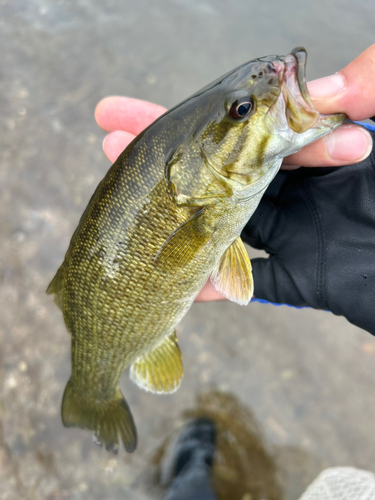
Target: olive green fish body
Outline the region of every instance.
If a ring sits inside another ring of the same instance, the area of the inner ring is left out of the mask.
[[[236,238],[256,207],[253,199],[235,204],[209,207],[206,218],[212,220],[217,227],[212,233],[210,239],[186,266],[172,266],[166,269],[155,262],[158,252],[170,235],[189,219],[188,210],[176,207],[169,193],[169,187],[163,176],[164,165],[160,165],[159,176],[154,175],[148,180],[156,186],[142,199],[137,193],[142,191],[142,184],[132,178],[132,171],[127,161],[127,175],[121,175],[123,161],[118,161],[101,184],[99,193],[91,201],[80,231],[75,237],[61,269],[62,283],[61,304],[67,326],[72,335],[72,379],[77,389],[95,398],[108,398],[115,392],[121,374],[134,360],[154,347],[174,331],[175,327],[189,308],[223,253]],[[130,189],[134,194],[134,204],[126,204]]]
[[[306,58],[302,49],[284,57],[273,56],[253,61],[234,70],[166,113],[136,138],[120,156],[99,185],[83,215],[72,239],[64,261],[48,289],[63,312],[65,323],[72,336],[72,374],[64,394],[62,412],[64,425],[91,429],[97,441],[116,453],[120,437],[129,452],[136,447],[136,430],[129,408],[119,389],[119,379],[124,369],[130,365],[130,376],[141,387],[154,392],[172,392],[178,388],[184,373],[175,328],[208,278],[226,298],[247,305],[252,295],[251,265],[240,237],[241,231],[255,210],[265,190],[276,174],[284,157],[329,132],[343,121],[343,116],[322,116],[314,110],[308,97],[302,69]]]

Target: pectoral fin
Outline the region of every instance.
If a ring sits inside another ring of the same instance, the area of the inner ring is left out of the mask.
[[[138,359],[131,365],[130,374],[130,378],[140,387],[148,391],[156,393],[170,393],[176,391],[180,384],[183,376],[183,369],[181,352],[178,345],[176,334],[174,333],[169,336],[155,349],[144,356]]]
[[[157,265],[167,266],[169,270],[173,266],[182,267],[189,264],[199,250],[207,243],[211,236],[211,232],[205,223],[205,209],[203,208],[178,227],[167,239],[163,244],[156,256],[155,261]]]
[[[244,245],[240,237],[238,237],[227,250],[222,257],[219,263],[211,275],[211,281],[217,290],[230,300],[242,305],[247,305],[251,299],[253,294],[253,282],[251,268],[251,263]]]

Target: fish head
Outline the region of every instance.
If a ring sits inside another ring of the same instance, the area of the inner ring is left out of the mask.
[[[307,55],[305,49],[297,48],[285,56],[268,56],[254,60],[242,65],[211,84],[195,95],[193,100],[195,107],[202,110],[201,119],[193,133],[193,142],[205,164],[217,182],[228,186],[231,192],[248,196],[254,191],[258,191],[268,185],[276,174],[284,157],[296,152],[306,145],[329,133],[343,122],[347,116],[343,114],[322,115],[313,106],[306,86],[305,71]]]

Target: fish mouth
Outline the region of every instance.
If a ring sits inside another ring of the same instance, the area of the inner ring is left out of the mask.
[[[281,75],[282,91],[286,106],[286,116],[289,127],[295,132],[301,134],[311,128],[316,128],[323,126],[332,130],[338,126],[345,120],[346,116],[341,113],[330,115],[321,115],[315,108],[310,97],[306,82],[306,71],[307,51],[302,47],[296,47],[292,52],[283,58],[284,66],[284,70]]]
[[[284,70],[282,76],[282,91],[286,106],[286,116],[289,127],[294,131],[298,133],[302,133],[314,126],[319,119],[319,114],[315,109],[308,93],[305,74],[306,70],[307,53],[305,49],[301,47],[296,47],[291,53],[284,57]]]
[[[282,73],[282,91],[286,106],[286,116],[289,127],[295,132],[300,134],[311,128],[315,128],[320,125],[324,125],[324,127],[334,128],[342,123],[346,117],[344,114],[322,115],[315,109],[308,92],[306,81],[306,73],[307,51],[302,47],[296,47],[292,52],[283,58],[284,66],[284,70]]]
[[[294,56],[297,63],[297,70],[296,77],[301,96],[310,108],[315,109],[312,103],[310,96],[308,92],[306,81],[306,72],[307,52],[305,48],[301,47],[296,47],[298,48],[293,49],[291,53]]]

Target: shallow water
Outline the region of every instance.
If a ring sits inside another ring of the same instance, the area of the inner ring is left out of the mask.
[[[195,305],[178,328],[184,358],[185,379],[178,393],[162,397],[142,392],[124,376],[122,387],[136,419],[140,437],[139,449],[132,455],[122,453],[115,457],[94,445],[88,432],[63,428],[60,419],[60,401],[70,370],[70,340],[59,311],[44,291],[62,260],[72,233],[94,189],[110,165],[100,149],[104,133],[96,127],[92,113],[98,100],[108,94],[123,94],[145,99],[170,107],[229,69],[247,60],[271,53],[287,53],[296,45],[305,45],[309,52],[308,79],[316,78],[339,70],[373,42],[374,15],[372,1],[335,0],[330,2],[268,1],[259,5],[256,1],[150,0],[79,0],[72,2],[49,0],[0,0],[0,43],[2,55],[0,87],[1,164],[0,175],[0,298],[0,499],[158,499],[162,493],[156,482],[166,442],[174,436],[188,414],[194,414],[213,393],[226,412],[218,421],[228,422],[229,432],[240,432],[241,425],[253,426],[264,465],[262,473],[265,483],[274,487],[266,498],[296,499],[320,470],[327,466],[350,465],[375,471],[375,400],[375,338],[329,313],[251,303],[246,309],[229,303]],[[240,473],[235,451],[226,451],[232,457],[220,472],[229,480]],[[241,417],[225,419],[235,404]],[[239,497],[247,499],[238,478]]]

